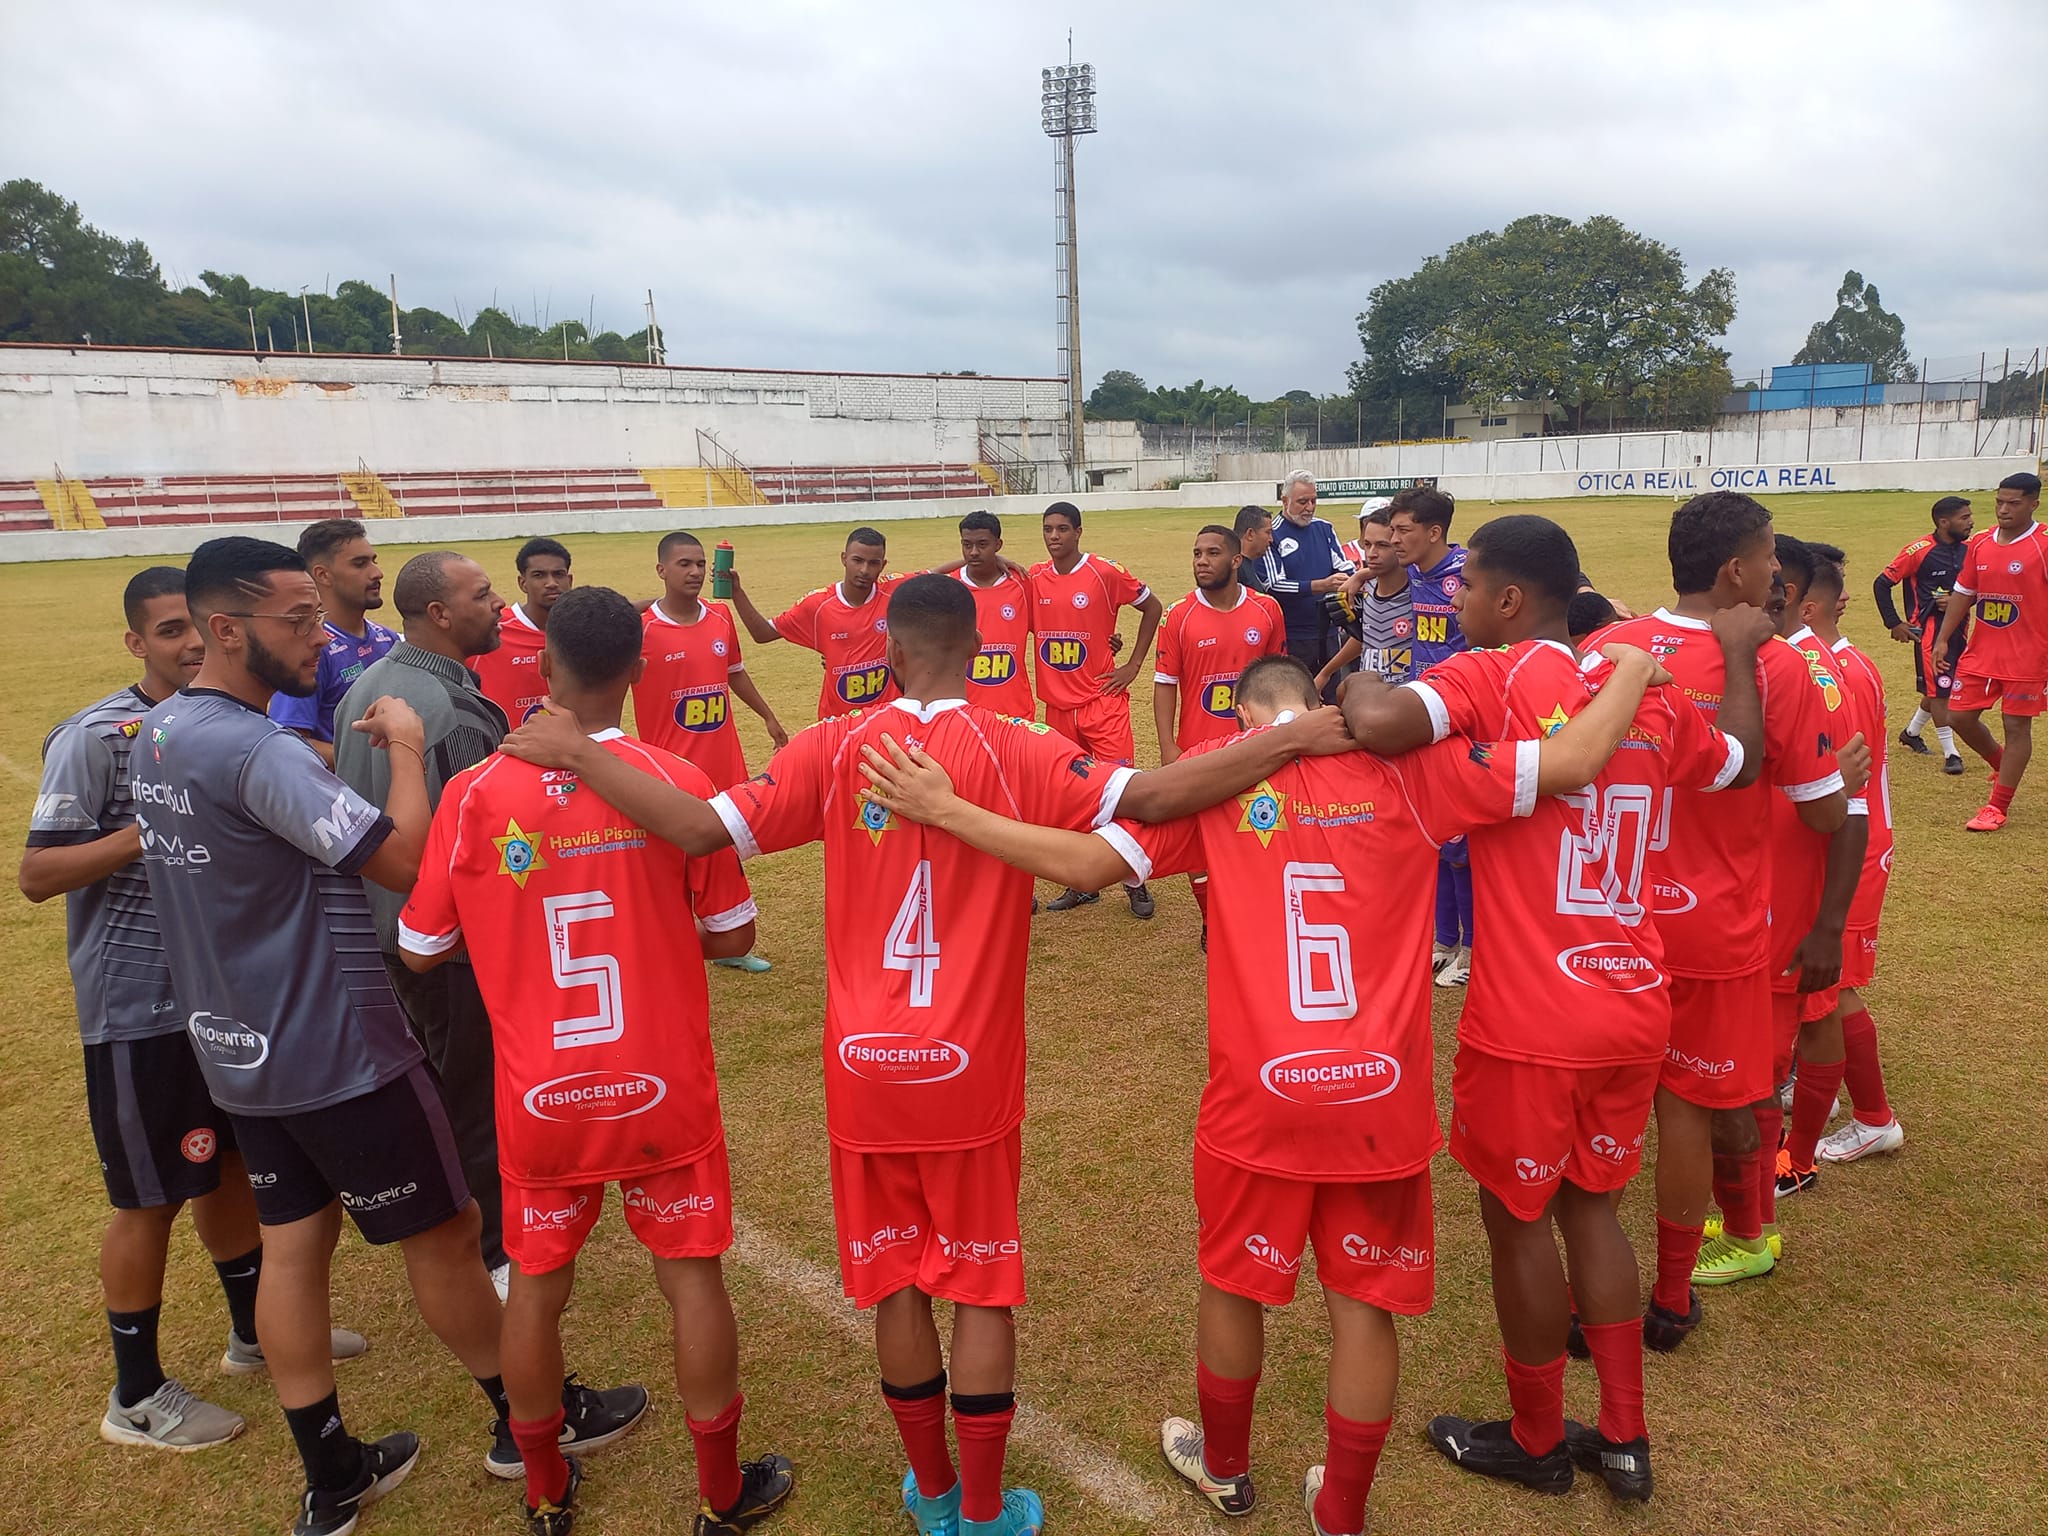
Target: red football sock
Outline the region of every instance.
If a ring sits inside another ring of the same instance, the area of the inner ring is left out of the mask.
[[[1795,1084],[1794,1102],[1787,1148],[1794,1168],[1803,1172],[1814,1167],[1815,1150],[1844,1077],[1845,1061],[1820,1062],[1802,1060]]]
[[[1003,1472],[1007,1442],[1015,1412],[1013,1393],[968,1395],[953,1393],[954,1420],[960,1455],[961,1519],[981,1522],[998,1520],[1003,1514]]]
[[[894,1418],[920,1493],[927,1498],[941,1497],[955,1486],[957,1479],[946,1435],[946,1377],[943,1371],[929,1382],[907,1388],[896,1388],[884,1383],[885,1400]]]
[[[1867,1008],[1860,1008],[1856,1013],[1844,1016],[1842,1023],[1846,1054],[1844,1075],[1857,1121],[1872,1126],[1887,1126],[1894,1118],[1886,1092],[1874,1021]]]
[[[1202,921],[1206,923],[1208,915],[1209,882],[1206,876],[1192,876],[1190,882],[1195,901]]]
[[[1314,1523],[1329,1536],[1352,1536],[1363,1531],[1366,1505],[1378,1463],[1391,1427],[1391,1418],[1370,1423],[1345,1418],[1326,1404],[1327,1441],[1324,1482],[1313,1509]]]
[[[1758,1212],[1756,1164],[1759,1154],[1729,1154],[1716,1152],[1713,1157],[1713,1195],[1722,1212],[1724,1233],[1731,1238],[1753,1241],[1761,1237],[1761,1219]],[[1775,1149],[1774,1144],[1769,1155],[1774,1169]]]
[[[568,1466],[558,1444],[565,1417],[564,1411],[559,1407],[550,1418],[539,1421],[508,1420],[508,1426],[518,1448],[525,1471],[527,1504],[537,1508],[542,1502],[557,1503],[566,1491],[569,1474]]]
[[[714,1512],[728,1511],[737,1504],[743,1488],[737,1455],[737,1444],[745,1397],[741,1393],[710,1421],[699,1421],[686,1415],[686,1423],[694,1443],[700,1500]]]
[[[1645,1435],[1642,1326],[1639,1318],[1604,1324],[1581,1324],[1597,1375],[1600,1389],[1599,1431],[1608,1441],[1623,1442]]]
[[[2003,752],[2002,746],[1995,744],[1989,754],[1985,755],[1985,760],[1995,773],[2002,768]]]
[[[1561,1353],[1555,1360],[1539,1365],[1527,1365],[1502,1352],[1512,1413],[1511,1432],[1523,1449],[1533,1456],[1543,1456],[1557,1447],[1564,1437],[1563,1386],[1567,1356]]]
[[[1197,1360],[1197,1396],[1204,1437],[1203,1462],[1210,1475],[1220,1478],[1237,1477],[1249,1471],[1249,1439],[1259,1375],[1244,1379],[1222,1378]]]
[[[1993,808],[2003,811],[2009,808],[2015,792],[2015,787],[2000,783],[1992,788],[1989,799],[1989,805]]]
[[[1656,1276],[1651,1299],[1658,1305],[1682,1317],[1689,1314],[1691,1300],[1691,1276],[1697,1262],[1703,1231],[1701,1226],[1684,1227],[1669,1222],[1659,1215],[1656,1220],[1657,1244]]]
[[[1767,1105],[1758,1107],[1755,1112],[1759,1131],[1760,1145],[1755,1164],[1758,1216],[1761,1226],[1775,1224],[1776,1177],[1777,1157],[1784,1125],[1784,1114],[1774,1093]]]

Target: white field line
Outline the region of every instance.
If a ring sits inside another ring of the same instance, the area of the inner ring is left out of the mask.
[[[1121,1459],[1072,1433],[1041,1411],[1021,1402],[1017,1409],[1012,1439],[1029,1447],[1108,1512],[1124,1520],[1139,1522],[1156,1531],[1192,1532],[1192,1525]],[[840,1332],[864,1351],[872,1349],[872,1330],[844,1296],[836,1275],[790,1252],[750,1222],[736,1220],[734,1256],[767,1281],[837,1326]]]

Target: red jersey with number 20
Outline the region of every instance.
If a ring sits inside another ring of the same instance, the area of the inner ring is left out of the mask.
[[[858,606],[847,603],[842,582],[806,594],[772,622],[784,640],[819,653],[824,670],[818,709],[820,720],[889,701],[900,692],[886,662],[888,597],[904,577],[890,576],[877,581],[869,597]]]
[[[862,799],[861,748],[890,736],[907,748],[915,743],[945,767],[960,797],[1020,821],[1084,831],[1110,818],[1131,770],[1101,765],[1048,728],[948,699],[926,705],[904,699],[877,710],[825,720],[798,733],[754,778],[711,801],[743,858],[823,840],[825,871],[824,941],[827,977],[824,1045],[827,1127],[834,1145],[855,1152],[934,1151],[978,1147],[1007,1134],[1022,1119],[1025,1057],[1024,993],[1032,877],[938,830],[907,822]]]
[[[1239,676],[1255,659],[1285,651],[1285,625],[1280,609],[1271,597],[1240,587],[1241,598],[1232,609],[1218,609],[1199,587],[1169,609],[1160,627],[1155,682],[1178,687],[1178,705],[1175,740],[1182,752],[1202,741],[1232,736],[1237,733],[1234,689]]]
[[[1299,760],[1244,793],[1193,816],[1154,826],[1120,822],[1100,830],[1139,877],[1209,870],[1208,1073],[1196,1126],[1196,1144],[1224,1161],[1256,1171],[1312,1181],[1393,1179],[1421,1170],[1442,1143],[1433,1089],[1428,938],[1439,844],[1481,825],[1528,813],[1536,804],[1537,741],[1482,746],[1455,738],[1390,761],[1361,752]]]
[[[433,819],[417,883],[401,915],[400,947],[418,954],[444,954],[464,941],[491,1020],[499,1159],[506,1177],[527,1185],[552,1186],[626,1178],[693,1162],[722,1140],[703,957],[692,916],[717,932],[754,920],[756,904],[732,852],[696,859],[646,832],[567,774],[496,754],[449,781]],[[711,785],[694,765],[613,731],[596,736],[616,757],[689,793],[708,797]]]
[[[1150,596],[1149,588],[1118,563],[1085,553],[1071,572],[1061,574],[1049,560],[1032,567],[1029,574],[1037,639],[1036,680],[1038,695],[1048,706],[1072,711],[1101,694],[1114,665],[1109,643],[1123,607],[1141,604]]]
[[[1650,862],[1670,833],[1670,789],[1722,789],[1742,770],[1742,745],[1707,725],[1673,688],[1656,688],[1647,693],[1624,740],[1600,775],[1582,792],[1542,798],[1528,819],[1477,830],[1470,836],[1476,925],[1489,936],[1477,949],[1459,1032],[1460,1043],[1508,1059],[1567,1066],[1592,1066],[1664,1059],[1670,1019],[1662,943],[1651,910]],[[1480,741],[1553,735],[1584,707],[1612,669],[1603,657],[1582,664],[1566,646],[1529,639],[1505,649],[1456,652],[1406,687],[1423,696],[1438,740],[1455,731]]]
[[[2004,680],[2032,682],[2048,679],[2048,529],[2036,521],[2011,542],[2000,542],[1996,528],[1972,535],[1953,591],[1970,600],[1975,621],[1961,665],[1977,675]]]
[[[723,605],[704,601],[697,621],[685,625],[666,616],[658,602],[645,613],[642,651],[645,667],[632,692],[636,730],[641,739],[698,765],[718,790],[726,788],[747,778],[744,756],[732,714],[730,675],[745,668],[731,612]]]
[[[1028,583],[1011,574],[988,587],[974,585],[964,568],[956,575],[974,596],[981,647],[970,663],[968,679],[973,704],[1028,721],[1037,713],[1026,664],[1034,611]]]
[[[1690,794],[1674,795],[1667,845],[1653,865],[1655,912],[1673,975],[1720,980],[1748,975],[1766,967],[1769,955],[1767,900],[1772,878],[1771,810],[1773,790],[1794,803],[1821,798],[1842,789],[1834,748],[1855,733],[1838,688],[1830,696],[1817,684],[1803,655],[1774,635],[1759,649],[1758,684],[1763,705],[1765,764],[1758,781],[1710,800]],[[1609,627],[1588,640],[1589,650],[1611,639],[1648,650],[1674,677],[1674,685],[1710,721],[1718,716],[1726,681],[1722,649],[1708,622],[1663,610]]]

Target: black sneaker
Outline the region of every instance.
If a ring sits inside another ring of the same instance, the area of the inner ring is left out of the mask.
[[[1952,776],[1961,776],[1965,771],[1965,766],[1962,758],[1957,754],[1951,753],[1946,755],[1942,769],[1944,774]]]
[[[1646,1348],[1666,1353],[1676,1350],[1703,1321],[1703,1309],[1698,1290],[1689,1288],[1689,1307],[1687,1313],[1681,1315],[1651,1300],[1643,1315],[1643,1341]]]
[[[1572,1358],[1586,1360],[1591,1358],[1591,1352],[1584,1335],[1582,1324],[1578,1314],[1572,1312],[1566,1342],[1566,1351]]]
[[[1144,884],[1129,889],[1128,894],[1130,909],[1134,917],[1150,920],[1156,913],[1156,903],[1148,888]]]
[[[629,1385],[602,1391],[583,1386],[572,1372],[564,1381],[563,1398],[564,1422],[559,1441],[562,1450],[585,1453],[609,1446],[636,1426],[647,1410],[648,1396],[643,1386]],[[506,1418],[499,1418],[493,1426],[492,1444],[485,1461],[486,1471],[504,1481],[524,1476],[523,1462]]]
[[[1578,1467],[1602,1477],[1611,1495],[1620,1500],[1647,1502],[1652,1497],[1653,1481],[1647,1438],[1639,1436],[1625,1443],[1610,1441],[1596,1428],[1566,1419],[1566,1445],[1571,1459]]]
[[[1427,1426],[1427,1436],[1437,1450],[1463,1470],[1518,1484],[1541,1493],[1561,1494],[1570,1490],[1574,1476],[1572,1460],[1564,1440],[1542,1456],[1532,1456],[1513,1438],[1509,1420],[1475,1421],[1449,1415],[1433,1418]]]
[[[788,1499],[795,1487],[793,1466],[785,1456],[772,1454],[741,1464],[742,1489],[739,1498],[730,1509],[720,1512],[702,1505],[693,1525],[693,1536],[734,1536],[769,1516]]]
[[[421,1444],[417,1435],[401,1431],[363,1445],[363,1467],[356,1480],[346,1489],[337,1492],[307,1488],[302,1497],[300,1511],[292,1529],[292,1536],[346,1536],[356,1528],[360,1511],[396,1487],[409,1474],[419,1457]]]
[[[1046,906],[1047,912],[1064,912],[1082,905],[1096,903],[1101,899],[1098,892],[1082,892],[1069,888],[1059,896],[1052,899]]]
[[[1899,733],[1897,739],[1900,744],[1905,746],[1916,755],[1930,755],[1931,750],[1920,736],[1902,729]]]
[[[569,1536],[575,1522],[574,1504],[583,1477],[581,1463],[576,1457],[565,1457],[568,1470],[567,1484],[560,1500],[556,1502],[543,1501],[539,1506],[530,1503],[525,1506],[528,1526],[532,1536]]]

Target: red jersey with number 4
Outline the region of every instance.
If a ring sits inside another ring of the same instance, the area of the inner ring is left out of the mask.
[[[657,602],[644,614],[643,649],[644,670],[632,690],[636,728],[641,739],[696,764],[719,790],[746,779],[747,771],[733,713],[729,676],[745,667],[731,611],[721,604],[703,602],[698,619],[686,625],[668,617]]]
[[[938,830],[902,821],[862,798],[861,748],[890,736],[906,748],[918,745],[946,768],[960,797],[1018,820],[1082,831],[1111,817],[1130,770],[1099,764],[1049,728],[948,699],[929,705],[900,699],[881,709],[833,718],[798,732],[757,776],[712,801],[743,858],[822,840],[825,866],[824,943],[827,979],[824,1043],[827,1127],[834,1144],[855,1152],[969,1149],[1004,1136],[1021,1121],[1024,1107],[1024,993],[1032,877]]]
[[[1120,822],[1101,831],[1139,876],[1209,871],[1208,1071],[1196,1127],[1197,1146],[1236,1166],[1301,1180],[1387,1180],[1420,1171],[1442,1143],[1433,1089],[1428,938],[1439,844],[1475,827],[1529,812],[1536,803],[1536,741],[1485,745],[1455,738],[1390,761],[1361,752],[1298,760],[1248,791],[1194,816],[1155,826]]]
[[[499,1160],[507,1177],[529,1185],[562,1185],[625,1178],[692,1162],[716,1148],[722,1136],[703,957],[692,916],[710,931],[727,931],[754,919],[756,906],[732,851],[695,859],[643,830],[568,774],[496,754],[449,781],[433,819],[419,877],[400,918],[400,945],[417,954],[443,954],[464,942],[491,1020]],[[695,796],[713,792],[702,772],[682,760],[613,731],[596,736],[620,759]]]
[[[2012,542],[2000,542],[1995,528],[1972,535],[1953,591],[1970,599],[1975,620],[1961,666],[1979,676],[2026,682],[2048,680],[2048,531],[2037,521]]]
[[[1780,798],[1798,802],[1824,797],[1842,789],[1834,748],[1855,733],[1839,689],[1823,690],[1800,652],[1774,636],[1758,652],[1758,684],[1763,705],[1765,764],[1756,783],[1709,798],[1686,793],[1672,797],[1668,838],[1653,864],[1654,908],[1671,974],[1704,980],[1754,974],[1770,959],[1767,906],[1771,877],[1770,803]],[[1723,652],[1708,622],[1663,610],[1609,627],[1587,641],[1589,650],[1611,639],[1649,651],[1672,675],[1677,689],[1711,722],[1718,716],[1726,678]]]
[[[1882,676],[1873,660],[1844,637],[1832,646],[1836,670],[1848,690],[1855,712],[1856,727],[1872,751],[1871,776],[1861,800],[1867,814],[1869,840],[1863,870],[1847,922],[1851,929],[1874,927],[1879,922],[1893,859],[1895,842],[1888,776],[1888,733],[1886,699]],[[1850,806],[1853,813],[1859,802],[1852,799]]]
[[[1116,562],[1085,553],[1071,572],[1061,574],[1049,560],[1032,567],[1028,575],[1034,604],[1033,628],[1037,636],[1036,679],[1038,697],[1051,707],[1074,710],[1100,694],[1115,665],[1108,643],[1123,607],[1141,605],[1150,595],[1149,588]]]
[[[1033,613],[1030,590],[1026,581],[1008,574],[991,586],[975,586],[963,568],[957,576],[974,596],[981,647],[969,667],[970,701],[995,712],[1028,720],[1037,713],[1026,667]]]
[[[500,643],[495,650],[469,660],[479,680],[480,691],[505,713],[510,724],[515,728],[537,709],[547,690],[539,675],[538,663],[546,636],[525,616],[522,605],[514,604],[503,609],[499,625]]]
[[[1236,606],[1219,610],[1199,587],[1169,609],[1160,627],[1155,682],[1177,686],[1178,700],[1175,740],[1182,752],[1199,742],[1237,734],[1234,688],[1244,669],[1258,658],[1285,651],[1285,624],[1278,605],[1269,597],[1242,587]]]
[[[1722,789],[1742,770],[1741,744],[1720,734],[1668,686],[1647,693],[1624,740],[1598,778],[1582,792],[1541,798],[1528,819],[1475,831],[1470,838],[1476,926],[1488,935],[1476,952],[1459,1042],[1508,1059],[1578,1067],[1662,1060],[1668,1043],[1670,1015],[1662,944],[1652,912],[1650,865],[1669,833],[1670,789]],[[1469,650],[1451,655],[1407,687],[1423,696],[1438,740],[1455,731],[1481,741],[1553,735],[1584,708],[1612,669],[1603,657],[1582,664],[1565,645],[1530,639],[1501,650]]]
[[[818,709],[820,720],[888,702],[901,692],[885,662],[888,596],[905,577],[888,576],[878,580],[868,599],[857,605],[847,603],[842,582],[806,594],[772,622],[786,641],[819,653],[824,671]]]

